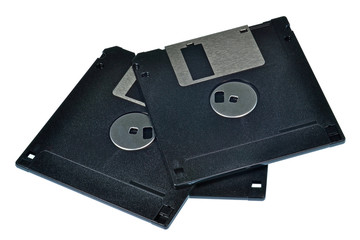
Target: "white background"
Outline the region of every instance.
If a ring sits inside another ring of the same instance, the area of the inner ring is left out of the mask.
[[[0,182],[0,239],[209,239],[360,239],[359,172],[360,163],[359,152],[360,145],[359,106],[359,22],[359,8],[354,1],[220,1],[216,3],[191,1],[57,1],[2,1],[0,8],[0,48],[1,112],[0,137],[1,141]],[[181,41],[247,24],[254,25],[283,15],[287,16],[329,102],[347,138],[347,142],[343,145],[271,164],[269,168],[267,198],[262,202],[189,199],[169,229],[165,230],[14,167],[16,160],[94,61],[105,48],[117,45],[137,53],[157,48]]]

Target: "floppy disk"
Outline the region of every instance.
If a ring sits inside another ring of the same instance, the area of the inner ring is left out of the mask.
[[[345,138],[286,18],[282,17],[254,26],[245,26],[168,46],[163,50],[156,50],[138,54],[133,61],[133,67],[141,89],[149,114],[157,135],[157,140],[164,157],[174,184],[178,187],[185,186],[237,172],[262,164],[268,163],[311,150],[344,142]]]
[[[246,172],[193,186],[175,190],[157,142],[157,138],[140,93],[136,87],[135,75],[130,67],[134,54],[118,47],[114,47],[105,50],[100,58],[95,61],[88,71],[16,162],[16,166],[93,197],[112,206],[122,209],[162,227],[168,227],[171,222],[189,195],[199,197],[222,197],[246,199],[264,199],[266,188],[267,166],[263,166]]]

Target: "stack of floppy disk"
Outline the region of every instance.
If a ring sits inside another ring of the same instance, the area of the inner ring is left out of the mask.
[[[138,54],[116,47],[105,49],[17,161],[17,166],[93,197],[163,227],[168,227],[188,197],[251,199],[265,199],[267,164],[313,150],[344,142],[345,138],[286,18],[282,17],[254,26],[245,26],[179,43],[155,50]]]

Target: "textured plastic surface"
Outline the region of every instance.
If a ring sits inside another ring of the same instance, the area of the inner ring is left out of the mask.
[[[190,196],[196,198],[206,198],[239,199],[260,200],[264,200],[266,195],[267,173],[268,165],[264,165],[259,167],[242,172],[240,174],[236,174],[218,179],[198,184],[190,191]],[[143,102],[144,100],[137,80],[134,84],[131,88],[127,95],[132,98],[139,101]],[[261,187],[254,188],[252,184],[260,184]]]
[[[102,56],[96,61],[32,142],[16,162],[17,166],[66,186],[104,202],[129,212],[163,227],[167,227],[179,210],[189,195],[220,197],[251,198],[260,199],[265,198],[267,165],[251,173],[224,179],[220,182],[212,183],[216,186],[212,189],[209,183],[199,186],[198,191],[192,192],[193,187],[175,190],[157,145],[156,141],[143,150],[130,152],[119,149],[111,141],[109,135],[109,128],[116,119],[124,114],[131,112],[145,112],[145,108],[112,95],[112,91],[130,66],[134,54],[117,47],[105,49]],[[255,181],[263,181],[264,185],[260,191],[251,189],[251,183]]]
[[[250,28],[265,61],[264,65],[259,67],[214,79],[185,87],[180,86],[165,50],[156,50],[145,53],[138,54],[134,61],[138,65],[135,72],[148,108],[149,113],[157,133],[158,142],[168,165],[175,186],[182,186],[196,183],[239,171],[258,164],[263,164],[308,150],[343,142],[345,138],[338,124],[286,18],[282,17]],[[258,103],[254,110],[243,118],[229,119],[217,115],[211,108],[209,101],[210,94],[218,85],[230,81],[239,81],[251,84],[258,94]]]

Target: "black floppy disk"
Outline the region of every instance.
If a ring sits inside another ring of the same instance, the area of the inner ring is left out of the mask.
[[[156,130],[158,143],[165,159],[176,187],[189,185],[264,164],[307,151],[344,142],[345,138],[286,18],[282,17],[251,27],[245,26],[168,46],[163,50],[157,50],[138,54],[133,61],[133,66],[153,124]]]
[[[266,187],[267,166],[263,166],[238,175],[233,175],[210,182],[206,182],[201,185],[175,190],[158,146],[154,130],[141,100],[141,96],[133,83],[129,85],[125,84],[125,96],[133,101],[117,96],[115,90],[130,67],[134,54],[130,52],[117,47],[105,49],[101,57],[97,59],[77,85],[16,162],[16,166],[49,179],[140,217],[163,227],[168,227],[188,196],[245,198],[246,199],[264,199]]]

